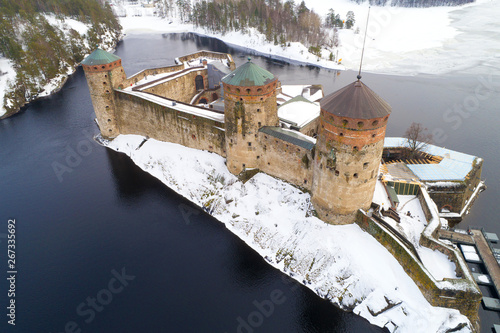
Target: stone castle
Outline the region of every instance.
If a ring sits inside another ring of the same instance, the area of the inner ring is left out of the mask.
[[[416,171],[407,179],[390,178],[392,192],[404,187],[398,194],[417,194],[428,219],[433,221],[422,234],[421,245],[440,251],[456,264],[457,280],[438,281],[427,271],[411,244],[407,244],[378,217],[372,217],[374,191],[381,172],[397,165],[380,166],[384,154],[399,162],[395,157],[402,146],[398,143],[384,152],[384,140],[391,107],[361,81],[360,75],[356,81],[325,97],[320,85],[282,86],[277,77],[254,63],[250,59],[237,69],[230,54],[203,51],[177,58],[176,65],[143,70],[129,77],[125,75],[120,58],[99,48],[82,62],[101,135],[106,138],[113,138],[121,134],[135,134],[212,152],[225,157],[228,170],[237,176],[261,171],[300,187],[310,192],[315,210],[319,218],[330,224],[347,224],[356,222],[386,247],[397,259],[416,283],[428,301],[434,305],[456,308],[469,317],[475,329],[479,329],[477,310],[480,304],[480,292],[459,252],[438,240],[439,217],[424,205],[429,195],[418,187],[405,186],[419,176]],[[475,159],[473,172],[466,170],[465,187],[453,207],[445,200],[443,206],[459,211],[473,202],[472,189],[479,185],[482,160]],[[429,155],[428,159],[434,161],[434,157]]]
[[[371,204],[381,158],[387,122],[391,111],[390,106],[359,80],[320,100],[320,115],[304,128],[287,129],[278,116],[278,96],[283,88],[275,75],[249,61],[236,69],[231,55],[203,51],[177,59],[178,65],[142,71],[127,79],[119,57],[98,49],[82,62],[100,130],[104,137],[113,138],[120,134],[137,134],[213,152],[225,157],[229,171],[237,175],[248,170],[256,169],[311,191],[313,204],[320,218],[328,223],[339,224],[353,223],[358,209],[368,210]],[[317,138],[304,134],[305,128]],[[210,107],[197,106],[201,103]]]

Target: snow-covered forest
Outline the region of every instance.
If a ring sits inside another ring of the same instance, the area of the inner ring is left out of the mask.
[[[297,4],[292,0],[234,0],[196,1],[192,3],[188,0],[162,0],[157,3],[158,12],[159,16],[171,16],[175,12],[183,23],[191,23],[196,27],[200,27],[210,32],[225,34],[232,31],[239,31],[245,34],[252,28],[264,35],[267,41],[285,47],[291,42],[299,42],[309,47],[319,48],[324,44],[332,44],[332,38],[328,38],[332,28],[352,28],[355,21],[354,13],[350,11],[343,17],[332,9],[325,15],[320,15],[308,7],[304,1]]]
[[[14,70],[9,80],[5,80],[0,87],[4,96],[3,104],[6,112],[11,113],[16,111],[25,104],[42,94],[47,85],[56,86],[61,85],[67,75],[72,73],[74,69],[89,51],[99,45],[106,48],[113,48],[121,36],[121,27],[112,12],[110,6],[97,0],[74,0],[70,1],[58,0],[39,1],[35,0],[24,0],[20,1],[0,1],[0,56],[8,59],[10,65]],[[0,75],[5,74],[0,69]]]
[[[427,7],[450,6],[454,6],[461,5],[474,2],[474,0],[350,0],[359,4],[365,2],[369,2],[370,5],[377,6],[384,6],[386,5],[402,7],[423,7],[427,8]]]

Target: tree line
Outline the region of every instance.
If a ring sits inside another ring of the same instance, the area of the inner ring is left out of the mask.
[[[405,7],[427,7],[450,6],[454,6],[461,5],[474,2],[474,0],[350,0],[359,4],[368,1],[370,5],[379,6],[384,6],[388,4],[392,6]]]
[[[4,104],[8,112],[14,111],[34,98],[41,90],[44,85],[59,74],[65,74],[68,66],[76,66],[90,50],[103,43],[103,35],[107,34],[113,37],[113,43],[117,42],[121,32],[121,27],[112,12],[108,4],[97,0],[22,0],[10,1],[0,0],[0,55],[8,58],[13,62],[16,72],[16,76],[4,98]],[[43,14],[54,14],[58,19],[73,18],[90,26],[86,34],[82,35],[71,28],[66,34],[56,26],[51,25]]]
[[[265,36],[267,41],[285,47],[291,42],[300,42],[307,46],[320,47],[327,42],[328,30],[334,26],[306,6],[304,1],[297,5],[293,0],[215,0],[209,1],[205,0],[197,1],[193,4],[190,0],[161,0],[158,5],[161,16],[179,16],[183,22],[191,22],[197,27],[201,27],[211,32],[225,34],[232,31],[240,31],[244,33],[249,33],[254,29]],[[354,13],[350,22],[354,25]],[[342,22],[339,15],[335,16]],[[334,25],[341,28],[342,26]]]

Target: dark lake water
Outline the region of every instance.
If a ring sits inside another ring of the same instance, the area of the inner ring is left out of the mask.
[[[79,68],[59,93],[30,105],[24,112],[0,122],[0,255],[2,276],[6,276],[6,234],[8,219],[16,219],[16,262],[18,271],[16,285],[16,327],[7,326],[5,313],[1,313],[0,332],[126,332],[322,332],[382,332],[362,318],[338,309],[309,290],[287,279],[218,222],[138,168],[125,156],[96,145],[90,138],[97,130],[90,98],[83,71]],[[447,76],[405,77],[364,74],[363,81],[391,104],[393,109],[388,128],[388,136],[401,136],[412,121],[421,122],[431,130],[440,130],[440,145],[485,158],[483,177],[487,180],[488,190],[481,194],[470,214],[462,224],[482,225],[489,231],[500,233],[497,215],[500,160],[498,156],[500,140],[499,93],[500,77]],[[239,66],[249,54],[229,48],[216,40],[182,35],[161,36],[130,36],[118,46],[117,51],[129,76],[144,68],[171,65],[175,57],[202,49],[231,52]],[[277,75],[283,84],[320,83],[327,94],[355,80],[355,72],[336,73],[328,70],[284,64],[280,61],[254,56],[254,62]],[[486,96],[484,90],[479,104],[457,118],[449,118],[448,109],[471,101],[482,80],[493,81],[497,90]],[[490,332],[491,323],[499,321],[497,313],[481,311],[484,332]],[[0,286],[0,309],[7,306],[7,283],[3,277]],[[53,168],[64,164],[68,169],[59,179]],[[106,306],[91,305],[95,297]]]

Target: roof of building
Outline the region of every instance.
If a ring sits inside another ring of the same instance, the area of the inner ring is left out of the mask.
[[[274,75],[268,71],[251,62],[249,57],[247,62],[223,78],[222,81],[224,83],[235,86],[262,86],[268,84],[272,82],[276,79]]]
[[[369,88],[365,84],[359,80],[358,80],[327,96],[321,100],[321,109],[334,115],[356,119],[371,119],[385,117],[391,113],[391,106]]]
[[[424,152],[435,156],[439,156],[443,158],[438,164],[409,164],[405,165],[421,180],[434,182],[439,181],[464,181],[471,170],[472,170],[474,163],[480,159],[478,157],[458,152],[430,144],[424,148]],[[384,148],[391,148],[406,147],[406,139],[397,137],[386,137],[384,141]]]
[[[214,89],[219,86],[221,81],[223,77],[231,72],[231,70],[225,65],[220,62],[215,62],[210,63],[207,64],[208,86],[209,89]]]
[[[84,65],[91,66],[98,65],[102,65],[111,63],[121,59],[121,58],[115,55],[103,50],[99,48],[97,48],[97,49],[84,59],[81,63]]]
[[[301,133],[291,130],[283,129],[279,127],[261,127],[259,131],[295,145],[310,150],[315,146],[315,139],[311,137],[308,137]]]
[[[279,106],[278,111],[278,116],[281,120],[299,127],[300,128],[304,126],[309,123],[320,115],[320,110],[319,103],[314,103],[303,97],[299,95],[291,99]]]
[[[389,186],[391,185],[384,184],[386,187],[389,197],[389,198],[394,205],[399,203],[400,202],[396,192],[394,188],[395,187]]]
[[[282,107],[295,102],[303,102],[308,103],[314,105],[318,105],[312,102],[300,95],[299,95],[297,96],[296,96],[282,104],[280,107]]]

